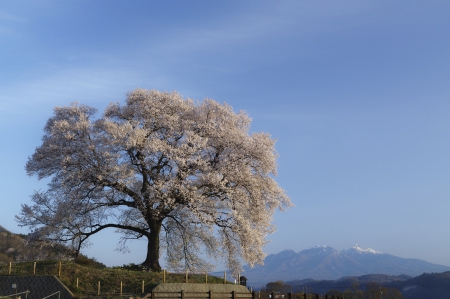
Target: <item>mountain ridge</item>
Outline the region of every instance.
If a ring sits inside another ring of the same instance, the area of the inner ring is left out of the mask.
[[[403,258],[381,252],[368,248],[363,248],[356,245],[351,248],[339,251],[329,246],[318,246],[296,252],[292,250],[284,250],[276,254],[271,254],[266,257],[263,266],[257,266],[251,269],[247,266],[244,267],[244,274],[247,278],[250,284],[256,287],[264,286],[268,282],[280,280],[289,281],[306,279],[327,280],[335,280],[343,277],[352,276],[359,276],[371,274],[401,275],[405,275],[413,277],[426,273],[433,273],[450,271],[450,267],[431,263],[418,259]]]

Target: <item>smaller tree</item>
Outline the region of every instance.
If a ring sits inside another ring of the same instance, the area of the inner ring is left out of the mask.
[[[355,280],[356,281],[353,281],[351,285],[351,289],[347,289],[342,293],[342,297],[346,298],[347,299],[363,299],[364,297],[364,293],[363,291],[359,289],[360,284],[359,281]]]
[[[3,253],[0,253],[0,266],[5,265],[9,264],[8,263],[13,261],[13,259],[7,255]]]
[[[292,286],[288,284],[285,284],[282,280],[278,280],[278,281],[266,283],[266,292],[277,292],[286,293],[292,290]]]
[[[403,297],[401,293],[398,289],[394,288],[387,288],[377,283],[368,283],[367,286],[367,290],[365,298],[368,299],[376,299],[380,298],[387,299],[403,299]]]
[[[331,298],[333,296],[338,297],[342,297],[343,293],[341,291],[337,290],[331,290],[327,292],[326,295],[327,295]]]

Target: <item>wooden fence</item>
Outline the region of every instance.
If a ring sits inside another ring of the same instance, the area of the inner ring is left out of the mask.
[[[344,298],[338,296],[332,295],[311,294],[301,293],[290,293],[268,292],[252,292],[252,299],[342,299]]]
[[[183,291],[178,292],[159,292],[153,291],[147,294],[144,298],[149,299],[258,299],[255,296],[256,293],[244,292],[246,293],[233,291],[231,292],[215,292],[211,291],[205,292],[197,292]]]
[[[152,288],[158,283],[154,281],[145,283],[143,279],[130,289],[130,287],[125,288],[120,280],[116,279],[116,290],[112,292],[105,292],[102,284],[98,281],[91,281],[91,291],[87,291],[89,299],[101,296],[114,296],[126,297],[140,294],[140,298],[153,299],[343,299],[337,296],[313,294],[295,293],[286,293],[282,294],[277,292],[255,292],[241,293],[233,292],[229,293],[213,292],[190,292],[186,291],[176,292],[148,292]],[[65,269],[69,270],[62,262],[48,261],[43,261],[39,262],[29,262],[27,267],[22,266],[17,268],[12,262],[8,265],[0,266],[0,275],[11,275],[15,276],[20,275],[53,275],[61,278]],[[188,273],[178,273],[178,281],[173,281],[166,278],[166,271],[162,271],[160,279],[160,282],[198,282],[200,274],[189,274],[197,277],[196,281],[191,281],[190,277],[188,277]],[[203,274],[203,278],[200,279],[204,283],[209,283],[208,274]],[[77,290],[79,286],[78,277],[71,286]],[[224,276],[225,281],[222,283],[226,283],[226,276]],[[71,268],[69,272],[73,271]]]
[[[344,299],[337,296],[322,295],[316,294],[301,294],[287,293],[283,294],[271,292],[272,293],[263,293],[255,291],[251,292],[244,292],[246,293],[231,291],[233,292],[215,292],[211,291],[207,292],[189,292],[185,291],[175,292],[159,292],[153,291],[142,298],[149,299],[269,299],[267,298],[274,299]]]
[[[50,261],[40,261],[38,262],[25,262],[16,264],[12,262],[0,266],[0,275],[12,275],[16,276],[23,275],[53,275],[60,278],[64,273],[64,271],[72,272],[73,270],[71,265],[67,266],[66,262]],[[208,283],[208,273],[194,273],[186,271],[184,272],[169,272],[163,269],[160,274],[160,278],[163,283],[170,282],[183,282],[188,283],[192,277],[195,277],[194,283],[201,280],[205,283]],[[224,283],[232,283],[231,281],[227,281],[226,272],[224,272],[223,277],[214,276],[210,277],[211,283],[217,283],[217,279],[222,279]],[[178,276],[176,281],[170,281],[169,275],[176,275]],[[112,270],[121,270],[121,266],[116,268],[112,268]],[[124,269],[126,271],[137,271]],[[238,282],[240,279],[240,274],[239,276]]]

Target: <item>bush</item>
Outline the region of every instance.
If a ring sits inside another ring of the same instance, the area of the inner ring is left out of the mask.
[[[134,271],[150,271],[150,269],[149,268],[144,266],[140,264],[137,264],[131,263],[118,267],[113,267],[113,269],[120,269]]]
[[[93,268],[101,269],[108,268],[103,263],[99,262],[94,258],[89,258],[86,256],[80,254],[74,261],[76,262],[74,263],[81,265]]]

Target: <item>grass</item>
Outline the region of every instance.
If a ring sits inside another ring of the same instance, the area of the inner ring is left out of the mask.
[[[100,292],[102,296],[119,296],[121,283],[122,281],[122,295],[142,294],[142,285],[144,281],[144,292],[147,293],[156,285],[163,282],[163,273],[129,270],[118,268],[105,268],[101,269],[77,264],[73,262],[43,261],[37,262],[27,262],[12,264],[11,271],[8,265],[0,265],[0,275],[26,276],[29,275],[53,275],[57,277],[73,292],[76,297],[84,297],[98,294],[98,287],[100,282]],[[166,283],[186,282],[186,274],[166,273]],[[188,274],[188,283],[205,283],[205,275],[195,274]],[[208,276],[208,283],[223,283],[223,279],[216,277]]]

